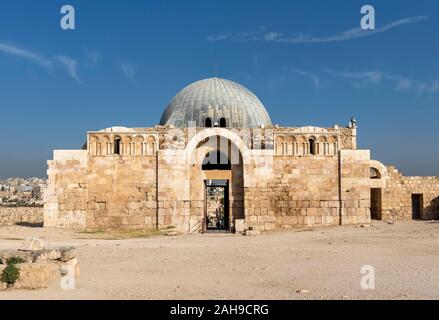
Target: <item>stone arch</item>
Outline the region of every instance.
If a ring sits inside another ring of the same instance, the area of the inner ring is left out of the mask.
[[[307,137],[305,135],[301,135],[297,137],[298,145],[298,154],[301,155],[306,155],[307,153],[308,145],[307,141]]]
[[[146,148],[146,155],[155,155],[156,151],[156,140],[154,136],[149,136],[147,137]]]
[[[104,135],[100,140],[101,141],[101,145],[102,155],[110,155],[111,153],[111,148],[112,144],[109,136],[108,135]]]
[[[322,135],[318,137],[318,144],[319,154],[326,155],[329,153],[329,149],[327,141],[327,137],[324,135]]]
[[[190,228],[189,232],[201,232],[206,230],[208,221],[207,216],[207,182],[216,181],[227,181],[227,194],[224,206],[227,208],[227,226],[233,232],[236,219],[244,219],[244,164],[242,150],[246,150],[242,143],[240,147],[236,145],[243,141],[234,133],[227,133],[228,138],[223,135],[211,135],[214,133],[223,133],[224,131],[213,129],[209,129],[212,130],[201,135],[197,135],[191,139],[186,149],[187,155],[192,159],[188,166],[189,170],[190,183],[188,184],[191,204],[190,207]],[[206,156],[211,154],[215,156],[219,155],[226,158],[227,165],[210,168],[205,166]],[[225,147],[228,152],[223,152]],[[238,160],[234,159],[238,155]]]
[[[286,142],[285,141],[285,137],[281,135],[280,135],[276,137],[275,146],[275,154],[278,155],[284,155],[286,150],[285,146]]]
[[[389,177],[388,174],[387,169],[381,162],[374,160],[370,160],[370,188],[371,208],[370,206],[371,219],[375,219],[382,220],[382,201],[383,189],[385,189],[387,181]]]
[[[134,139],[135,148],[134,149],[134,155],[144,155],[145,153],[145,149],[146,149],[144,137],[140,135],[137,135]]]
[[[373,179],[381,179],[381,174],[376,168],[372,167],[370,167],[370,178]]]
[[[123,141],[123,147],[122,154],[127,155],[133,155],[133,140],[131,136],[127,135],[128,136],[124,136]]]
[[[121,155],[123,152],[123,141],[121,136],[119,135],[115,135],[113,138],[113,147],[111,151],[111,154],[117,155]]]
[[[288,154],[293,155],[295,154],[295,149],[296,139],[294,135],[291,135],[287,137],[288,150]]]
[[[308,136],[307,143],[308,143],[307,148],[308,146],[307,153],[311,155],[316,155],[318,154],[318,150],[317,137],[314,135],[310,135],[312,136]]]
[[[386,179],[389,177],[387,169],[385,165],[378,161],[374,160],[370,160],[370,168],[376,170],[380,177],[380,179]]]
[[[200,143],[209,138],[215,136],[219,136],[229,140],[237,147],[243,159],[244,164],[248,161],[249,155],[249,151],[243,140],[234,132],[230,130],[223,128],[209,128],[202,130],[193,136],[188,143],[185,149],[186,157],[188,163],[194,163],[194,152]]]
[[[328,138],[329,147],[328,145],[328,154],[333,155],[337,155],[339,149],[338,138],[337,136],[333,135]]]
[[[100,152],[99,147],[99,140],[97,136],[93,135],[92,134],[89,138],[89,154],[93,156],[99,155]]]

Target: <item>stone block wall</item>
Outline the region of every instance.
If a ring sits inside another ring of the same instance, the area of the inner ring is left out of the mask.
[[[264,222],[264,229],[276,227],[289,227],[302,225],[324,225],[339,224],[338,179],[338,162],[337,157],[321,157],[317,156],[301,157],[295,157],[275,156],[273,164],[274,168],[273,179],[266,185],[266,189],[255,190],[251,196],[255,199],[253,211],[257,222]],[[265,197],[266,201],[257,201],[260,197]],[[267,213],[270,218],[263,217]],[[262,205],[259,209],[257,205]]]
[[[439,219],[439,177],[405,177],[393,167],[387,167],[371,159],[369,150],[356,150],[356,128],[319,128],[313,127],[291,128],[270,128],[276,147],[266,141],[262,149],[253,148],[256,143],[256,128],[249,135],[242,130],[230,130],[223,128],[196,128],[193,135],[185,128],[182,136],[177,136],[168,127],[157,127],[152,129],[134,129],[125,136],[116,132],[92,133],[96,138],[118,136],[122,138],[122,155],[110,154],[114,146],[108,145],[109,154],[102,155],[87,150],[55,151],[53,161],[49,161],[49,182],[45,197],[45,225],[59,227],[147,229],[174,226],[181,232],[194,233],[203,231],[205,204],[204,180],[221,179],[229,180],[230,211],[232,231],[234,220],[244,220],[245,228],[264,230],[282,227],[370,223],[371,214],[371,198],[374,198],[374,210],[381,212],[378,218],[385,220],[412,220],[412,195],[421,195],[422,201],[421,219]],[[232,170],[202,170],[202,162],[208,152],[214,150],[215,146],[205,145],[204,141],[211,136],[222,137],[238,148],[242,164],[232,166]],[[319,143],[316,154],[292,151],[296,137],[314,138]],[[372,177],[371,168],[377,170],[379,176]],[[143,137],[146,144],[135,144],[141,140],[137,134]],[[372,189],[374,193],[380,192],[378,197],[371,197]]]
[[[338,172],[338,157],[331,157],[309,156],[304,157],[276,156],[273,159],[273,169],[271,173],[258,176],[253,173],[246,175],[244,179],[251,179],[255,182],[246,184],[245,193],[245,211],[246,227],[252,227],[257,230],[268,230],[276,228],[299,226],[330,225],[339,223]],[[251,172],[252,168],[246,168]]]
[[[87,154],[87,150],[56,150],[54,153],[54,159],[48,162],[48,186],[44,194],[44,225],[47,227],[65,227],[82,228],[86,227],[87,208],[87,165],[88,159]]]
[[[30,224],[42,224],[44,220],[43,209],[42,207],[0,207],[0,226],[9,226],[21,223]]]
[[[86,182],[87,192],[87,215],[86,224],[88,228],[111,228],[134,229],[151,229],[157,227],[157,195],[156,156],[150,156],[134,157],[115,156],[111,157],[89,157]]]
[[[191,208],[193,208],[198,204],[190,202],[189,187],[191,182],[189,178],[189,169],[186,165],[185,154],[178,150],[166,150],[158,153],[158,186],[157,184],[158,227],[163,228],[171,225],[177,227],[177,231],[188,232],[196,226],[195,222],[190,219]]]
[[[340,224],[357,224],[370,223],[371,218],[370,213],[371,200],[370,185],[370,150],[341,150],[339,156],[339,168],[340,180],[339,193],[341,212],[340,217],[341,219]]]
[[[392,221],[404,221],[411,220],[413,212],[412,201],[412,194],[418,194],[422,195],[423,201],[422,206],[421,219],[439,219],[439,177],[424,177],[416,176],[410,177],[404,176],[395,168],[390,165],[387,169],[389,176],[386,188],[382,192],[382,219]]]
[[[286,156],[273,156],[272,171],[265,175],[255,175],[253,166],[247,165],[245,177],[245,214],[246,228],[251,227],[257,230],[269,230],[275,228],[302,226],[351,224],[370,223],[370,180],[369,176],[370,164],[370,155],[368,150],[341,150],[337,156],[306,156],[302,157]]]
[[[44,225],[48,227],[101,228],[151,229],[157,226],[156,156],[128,157],[119,156],[105,157],[88,157],[86,150],[82,151],[55,151],[54,160],[49,162],[48,174],[49,178],[49,184],[45,194]]]

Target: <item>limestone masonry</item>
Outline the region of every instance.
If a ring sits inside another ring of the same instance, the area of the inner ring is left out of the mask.
[[[258,231],[298,226],[360,224],[370,223],[371,219],[395,220],[434,219],[439,218],[439,177],[404,177],[395,169],[370,158],[370,150],[357,150],[357,126],[354,118],[347,127],[336,126],[329,128],[309,127],[281,127],[273,125],[265,108],[255,95],[237,83],[219,78],[213,78],[199,81],[185,88],[174,97],[164,112],[159,125],[151,128],[135,128],[115,127],[87,133],[87,142],[82,150],[55,150],[53,160],[48,161],[48,185],[44,197],[44,225],[48,227],[141,229],[175,227],[181,232],[188,233],[253,230]]]

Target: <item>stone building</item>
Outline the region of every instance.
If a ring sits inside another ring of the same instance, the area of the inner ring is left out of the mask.
[[[239,231],[250,228],[257,230],[299,226],[359,224],[369,223],[373,219],[397,220],[424,219],[436,219],[439,215],[439,177],[405,177],[395,169],[370,158],[370,151],[357,149],[357,125],[353,118],[347,127],[281,127],[272,124],[268,113],[258,98],[244,87],[234,82],[218,78],[210,78],[193,83],[178,93],[164,111],[159,125],[148,128],[113,127],[87,133],[87,142],[82,150],[55,150],[53,160],[48,161],[48,187],[45,193],[44,224],[50,227],[111,228],[139,229],[175,227],[181,232],[194,233],[216,230]]]

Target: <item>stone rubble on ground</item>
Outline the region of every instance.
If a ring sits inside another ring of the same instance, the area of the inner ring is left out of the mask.
[[[258,230],[245,230],[245,236],[256,236],[260,234],[260,231]]]
[[[30,238],[25,240],[22,246],[18,250],[8,249],[0,250],[0,275],[6,267],[8,259],[14,257],[20,258],[25,262],[16,264],[20,271],[19,277],[12,287],[8,287],[6,283],[0,282],[0,290],[15,289],[32,289],[47,288],[51,280],[57,279],[68,274],[70,270],[74,270],[74,277],[79,277],[80,274],[76,248],[72,246],[68,246],[53,248],[46,248],[47,244],[45,240],[37,238]]]
[[[45,240],[39,238],[33,237],[25,240],[22,246],[19,250],[24,251],[30,251],[43,250],[45,247],[47,243]]]

